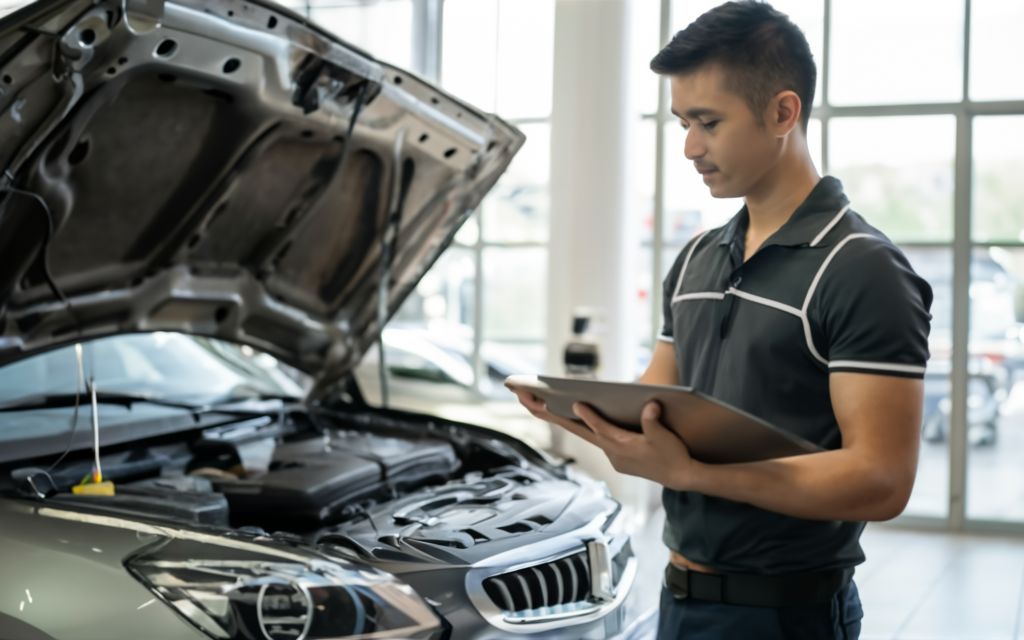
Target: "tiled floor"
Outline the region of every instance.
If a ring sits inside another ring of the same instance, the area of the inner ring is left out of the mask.
[[[865,611],[861,639],[869,640],[1024,640],[1024,537],[1017,538],[911,531],[887,525],[868,525],[862,540],[868,561],[857,570],[856,578]],[[659,537],[663,515],[659,510],[636,531],[635,541],[640,567],[632,616],[639,616],[657,606],[660,573],[666,554]],[[649,631],[632,635],[636,639],[653,637]]]
[[[1023,640],[1022,611],[1024,604],[1024,538],[1016,538],[909,531],[890,527],[869,525],[864,534],[863,543],[868,560],[857,572],[857,580],[865,610],[862,637],[876,639]]]

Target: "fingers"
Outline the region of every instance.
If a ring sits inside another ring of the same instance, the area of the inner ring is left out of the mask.
[[[598,443],[596,434],[587,425],[572,421],[563,419],[559,419],[558,424],[568,431],[592,444],[599,446]]]
[[[574,413],[581,418],[592,431],[602,438],[617,443],[623,443],[631,441],[637,435],[607,421],[591,407],[584,403],[577,402],[573,406]]]
[[[644,436],[655,441],[662,439],[667,435],[679,440],[679,437],[662,422],[662,409],[660,405],[657,401],[651,401],[646,404],[641,415],[641,425]]]
[[[646,404],[641,415],[641,425],[644,435],[650,438],[656,438],[662,435],[666,429],[660,420],[662,413],[660,404],[656,401],[651,401]]]
[[[660,425],[661,407],[657,401],[651,401],[646,404],[641,415],[641,421],[642,425]]]
[[[520,402],[528,409],[532,411],[546,411],[546,403],[529,392],[524,390],[514,390],[515,393]]]
[[[576,421],[553,414],[548,410],[545,402],[527,391],[512,388],[521,404],[535,417],[546,422],[555,424],[583,438],[592,438],[592,431],[585,425],[583,425]]]

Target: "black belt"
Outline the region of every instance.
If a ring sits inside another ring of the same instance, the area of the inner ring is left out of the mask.
[[[851,581],[854,572],[852,568],[810,573],[774,575],[732,574],[712,574],[686,570],[669,562],[665,572],[665,585],[676,599],[690,599],[744,606],[779,607],[821,604],[827,602]]]

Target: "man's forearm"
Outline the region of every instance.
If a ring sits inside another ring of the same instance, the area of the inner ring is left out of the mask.
[[[883,465],[863,461],[862,457],[847,449],[750,463],[715,465],[697,463],[687,478],[678,483],[678,488],[749,504],[765,510],[805,519],[852,521],[888,520],[899,514],[905,506],[909,491],[907,479],[895,478]]]

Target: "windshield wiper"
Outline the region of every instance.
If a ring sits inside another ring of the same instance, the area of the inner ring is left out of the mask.
[[[195,414],[212,413],[223,413],[248,415],[254,413],[267,413],[267,411],[258,411],[241,407],[233,410],[232,405],[243,405],[252,403],[278,400],[284,403],[301,402],[302,398],[284,394],[254,394],[227,396],[208,403],[196,404],[173,400],[164,399],[157,396],[107,391],[97,391],[96,396],[97,403],[122,406],[129,408],[138,403],[184,409]],[[85,404],[90,400],[86,391],[79,394],[72,392],[56,394],[37,394],[26,396],[11,402],[0,404],[0,412],[8,412],[71,407],[75,406],[77,397],[79,403]]]
[[[209,403],[197,404],[165,399],[156,396],[118,392],[108,392],[97,391],[96,396],[97,403],[123,406],[130,409],[132,405],[140,403],[182,409],[197,415],[209,413],[217,413],[246,416],[253,415],[265,415],[274,411],[250,406],[255,403],[278,400],[286,404],[292,402],[301,402],[302,398],[284,394],[254,394],[226,396]],[[72,392],[56,394],[37,394],[23,397],[17,400],[0,405],[0,412],[9,412],[71,407],[75,406],[76,400],[81,404],[87,404],[90,396],[85,392],[78,394]]]
[[[17,400],[0,405],[0,412],[7,412],[72,407],[77,403],[84,404],[89,402],[89,396],[86,392],[76,393],[72,392],[56,394],[37,394],[23,397]],[[129,408],[133,405],[140,403],[177,408],[194,412],[204,412],[208,407],[141,394],[135,394],[115,392],[96,392],[96,399],[97,403],[119,405]]]
[[[213,400],[205,405],[205,408],[217,410],[230,406],[237,405],[248,405],[274,401],[278,401],[286,405],[290,403],[300,403],[304,401],[304,398],[290,394],[254,391],[247,389],[243,391],[234,388],[233,390],[222,396]]]

